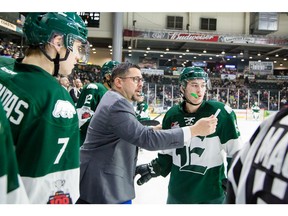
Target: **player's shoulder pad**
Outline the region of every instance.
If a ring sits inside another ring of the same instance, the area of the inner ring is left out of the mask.
[[[98,85],[97,87],[96,83],[91,83],[87,85],[86,89],[98,89]]]
[[[215,112],[218,108],[219,110],[220,108],[221,112],[225,111],[229,114],[231,114],[233,111],[233,109],[228,105],[221,102],[215,101],[206,101],[206,103],[213,107],[215,110]]]

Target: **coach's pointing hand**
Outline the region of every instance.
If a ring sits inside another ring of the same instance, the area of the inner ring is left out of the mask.
[[[199,120],[192,126],[190,126],[191,135],[194,136],[206,136],[211,134],[215,132],[216,131],[216,127],[218,122],[218,119],[213,115],[212,115],[209,117],[203,118]]]

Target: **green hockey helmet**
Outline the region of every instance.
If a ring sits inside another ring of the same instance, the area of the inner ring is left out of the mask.
[[[120,64],[120,62],[116,61],[109,61],[105,63],[104,63],[101,69],[101,74],[102,78],[104,78],[106,74],[111,74],[114,67]]]
[[[36,46],[41,44],[45,44],[49,43],[52,37],[56,34],[63,35],[64,39],[64,44],[67,49],[71,46],[72,39],[77,39],[86,44],[88,31],[83,21],[80,16],[75,13],[70,12],[66,13],[59,13],[49,12],[47,13],[28,13],[24,22],[23,31],[27,39],[28,44]]]
[[[87,40],[88,31],[85,24],[81,18],[77,13],[70,12],[64,13],[65,12],[59,13],[55,12],[39,13],[28,13],[25,19],[23,30],[25,36],[27,40],[28,45],[37,46],[44,45],[50,43],[55,36],[59,35],[63,37],[63,45],[68,49],[73,52],[73,45],[75,40],[82,42],[82,47],[78,51],[80,52],[81,58],[86,59],[83,61],[88,61],[89,51],[89,44]]]
[[[211,83],[209,79],[208,74],[202,68],[198,67],[185,67],[187,68],[183,68],[180,74],[179,79],[179,84],[184,86],[185,88],[188,80],[198,79],[202,79],[207,83],[207,87],[208,89],[212,89]]]
[[[180,74],[179,79],[180,84],[187,80],[198,79],[203,79],[207,82],[209,78],[208,79],[208,75],[202,68],[198,67],[187,67],[183,69]]]

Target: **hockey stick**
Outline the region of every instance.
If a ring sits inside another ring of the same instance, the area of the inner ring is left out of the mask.
[[[163,114],[164,113],[161,113],[159,114],[154,118],[151,120],[155,120]]]

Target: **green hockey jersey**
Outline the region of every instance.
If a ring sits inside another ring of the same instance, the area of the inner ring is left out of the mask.
[[[27,195],[19,175],[18,174],[18,166],[15,153],[13,140],[10,128],[10,124],[6,118],[6,114],[2,107],[2,103],[0,101],[0,166],[0,204],[16,204],[29,203]]]
[[[161,167],[161,175],[165,177],[170,173],[170,177],[168,189],[168,196],[167,203],[184,204],[211,203],[223,203],[225,196],[222,187],[222,179],[226,178],[225,165],[225,159],[222,151],[226,152],[228,158],[232,158],[233,154],[241,148],[242,143],[240,139],[240,133],[237,124],[236,116],[233,110],[229,107],[222,103],[213,101],[204,101],[196,113],[186,113],[183,109],[184,102],[174,106],[165,114],[162,125],[163,129],[167,129],[192,125],[196,123],[200,119],[204,117],[208,117],[215,113],[219,109],[221,110],[218,116],[218,122],[216,132],[206,137],[192,137],[191,142],[189,147],[185,146],[183,148],[166,150],[158,154],[157,160]]]
[[[54,77],[42,69],[36,66],[16,62],[14,67],[8,66],[0,59],[0,97],[7,117],[10,122],[18,163],[19,172],[31,203],[75,203],[79,196],[79,138],[78,119],[74,104],[69,94],[58,82]]]
[[[144,101],[137,103],[135,111],[137,119],[141,122],[142,121],[146,120],[150,120],[149,112],[148,108],[148,104]]]
[[[92,117],[93,116],[98,105],[100,101],[103,96],[108,90],[102,83],[91,83],[84,86],[79,97],[78,101],[76,105],[76,108],[79,120],[80,136],[80,146],[84,143],[87,131],[88,126]]]

